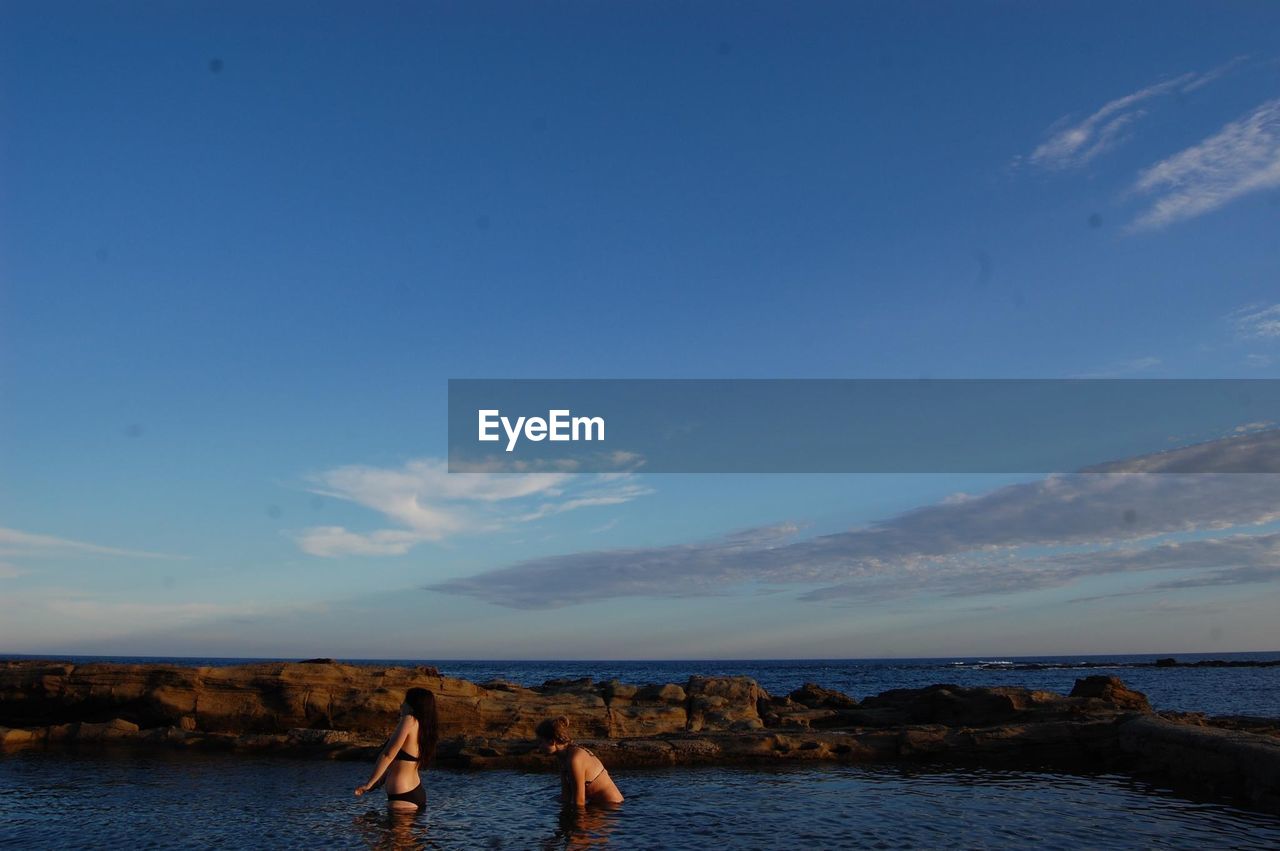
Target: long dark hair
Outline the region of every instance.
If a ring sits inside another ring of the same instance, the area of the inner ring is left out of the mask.
[[[411,713],[419,722],[417,747],[420,766],[429,764],[434,755],[439,738],[439,730],[435,694],[425,688],[415,687],[406,691],[405,702],[409,707]]]

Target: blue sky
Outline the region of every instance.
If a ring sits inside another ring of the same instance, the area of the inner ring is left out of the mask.
[[[1266,489],[1202,487],[1220,515],[1184,500],[1200,483],[1121,496],[1165,526],[1043,528],[1062,486],[1013,476],[652,476],[451,482],[441,476],[448,377],[1280,377],[1280,62],[1275,4],[738,4],[418,4],[359,10],[349,4],[25,4],[6,4],[0,20],[0,651],[446,657],[876,656],[1277,649],[1275,551]],[[1019,521],[1038,534],[970,540],[975,550],[867,552],[809,582],[756,557],[757,572],[725,571],[724,537],[748,529],[791,529],[751,538],[754,553],[875,524],[914,530],[913,509],[955,517],[956,494],[1043,507]],[[665,583],[622,594],[591,584],[601,565],[642,564],[649,557],[666,564]],[[1184,563],[1157,546],[1208,531],[1253,536]],[[1064,561],[1063,546],[1111,552],[1092,574]],[[558,576],[555,594],[515,608],[539,587],[529,570]],[[525,564],[514,585],[492,572]],[[1117,549],[1145,549],[1142,568]]]

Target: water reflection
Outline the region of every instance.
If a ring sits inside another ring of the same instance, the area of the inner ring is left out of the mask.
[[[558,826],[553,836],[543,843],[543,849],[577,849],[607,846],[611,834],[615,829],[621,804],[595,804],[585,807],[568,804],[561,807],[558,822]]]
[[[435,844],[428,844],[428,831],[424,813],[416,810],[389,809],[382,811],[369,811],[353,819],[355,828],[369,848],[390,851],[407,851],[414,849],[435,848]]]

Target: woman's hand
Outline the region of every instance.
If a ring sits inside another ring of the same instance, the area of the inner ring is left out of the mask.
[[[354,793],[355,797],[360,797],[368,791],[369,791],[368,785],[360,785],[355,788]]]

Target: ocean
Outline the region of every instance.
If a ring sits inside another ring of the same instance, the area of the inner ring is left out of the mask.
[[[84,749],[22,751],[0,757],[0,845],[28,848],[314,848],[537,849],[602,847],[632,849],[913,848],[1280,848],[1280,818],[1199,799],[1125,775],[911,765],[813,765],[760,768],[691,767],[612,772],[628,800],[616,809],[562,810],[555,775],[514,771],[431,770],[424,775],[429,807],[419,816],[389,816],[377,798],[355,799],[351,790],[368,775],[364,764],[223,753],[113,752]],[[964,685],[1020,685],[1066,692],[1078,676],[1113,673],[1150,696],[1156,708],[1280,717],[1280,667],[1152,667],[1156,656],[979,659],[585,662],[368,660],[375,663],[433,664],[450,676],[536,685],[548,679],[589,677],[637,682],[680,682],[692,674],[747,674],[777,695],[810,681],[860,697],[889,689],[949,682]],[[1208,658],[1242,661],[1280,658],[1280,653],[1178,655],[1185,663]],[[256,660],[111,657],[110,661],[165,661],[180,664],[227,664]]]

